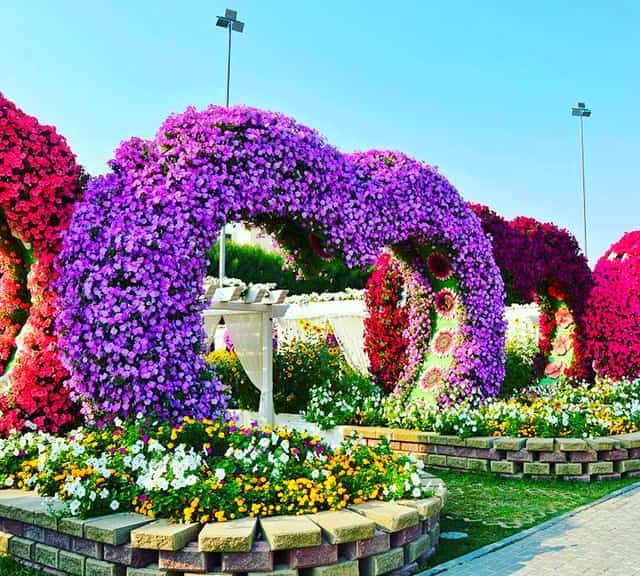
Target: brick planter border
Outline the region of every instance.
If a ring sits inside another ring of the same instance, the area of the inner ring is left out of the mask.
[[[383,437],[389,438],[392,449],[401,454],[412,454],[424,460],[426,465],[433,469],[475,472],[488,472],[511,478],[529,477],[543,480],[556,478],[588,482],[592,480],[618,479],[622,477],[640,477],[640,432],[609,437],[587,438],[559,438],[461,437],[409,430],[374,427],[343,427],[342,432],[345,438],[355,433],[369,446],[376,446]]]
[[[446,501],[447,491],[443,481],[425,473],[421,481],[434,489],[434,496],[425,499],[390,502],[373,501],[353,506],[346,510],[298,516],[281,516],[262,519],[246,518],[223,523],[199,524],[174,524],[133,513],[120,513],[87,520],[54,518],[47,512],[47,499],[28,492],[17,490],[0,490],[0,555],[7,553],[23,564],[37,568],[48,574],[66,576],[205,576],[353,576],[405,575],[415,571],[418,563],[432,556],[438,547],[440,510]]]

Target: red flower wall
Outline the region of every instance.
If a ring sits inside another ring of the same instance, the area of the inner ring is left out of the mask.
[[[41,429],[55,431],[74,422],[76,414],[64,384],[68,375],[59,362],[54,327],[57,296],[53,288],[56,275],[54,261],[61,247],[61,238],[69,223],[74,204],[81,196],[82,172],[66,142],[53,127],[41,125],[35,118],[24,113],[0,93],[0,209],[2,213],[0,224],[0,270],[2,274],[0,285],[0,365],[5,372],[10,357],[16,353],[16,362],[9,368],[8,379],[9,389],[0,396],[0,434],[23,428],[28,421]],[[29,247],[35,262],[30,267],[25,246]],[[23,332],[17,351],[15,337],[22,328]]]

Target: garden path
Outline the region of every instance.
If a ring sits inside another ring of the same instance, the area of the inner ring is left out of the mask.
[[[635,485],[631,489],[591,506],[584,507],[575,513],[526,532],[524,537],[517,535],[508,539],[509,543],[504,546],[490,545],[488,553],[473,557],[474,553],[424,572],[420,576],[505,576],[627,576],[640,575],[640,485]]]

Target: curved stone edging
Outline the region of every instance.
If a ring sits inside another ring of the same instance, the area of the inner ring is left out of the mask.
[[[47,499],[30,492],[11,490],[0,490],[0,555],[7,552],[23,564],[69,576],[182,576],[193,573],[227,573],[236,576],[298,576],[300,569],[308,576],[377,576],[383,574],[409,574],[417,568],[417,564],[434,554],[438,546],[440,510],[446,502],[447,490],[443,482],[426,473],[421,481],[434,489],[434,497],[393,502],[371,501],[344,510],[323,512],[311,515],[247,518],[221,523],[199,524],[172,524],[165,520],[154,520],[136,513],[124,512],[92,519],[56,518],[48,513]]]
[[[344,427],[342,431],[345,437],[355,432],[370,446],[377,445],[382,437],[389,438],[392,450],[402,454],[412,454],[423,459],[428,466],[435,469],[477,472],[490,472],[511,478],[531,477],[539,479],[559,479],[584,481],[640,477],[640,432],[613,436],[580,439],[576,438],[558,438],[462,437],[418,431],[373,427]]]

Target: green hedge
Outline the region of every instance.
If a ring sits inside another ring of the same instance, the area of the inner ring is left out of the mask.
[[[283,256],[275,252],[268,252],[257,246],[226,242],[226,276],[240,279],[247,283],[275,283],[279,289],[288,289],[290,294],[304,294],[314,292],[337,292],[348,288],[363,289],[370,272],[347,268],[344,263],[337,259],[324,262],[318,276],[314,278],[298,278],[295,270],[284,268],[285,262]],[[218,276],[219,250],[217,244],[208,251],[209,263],[209,275]]]

